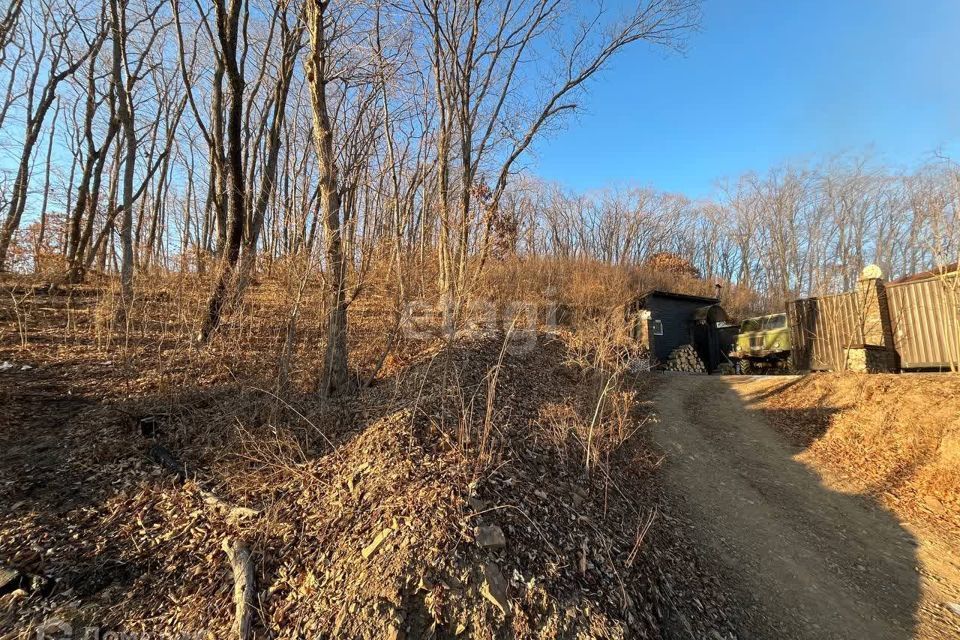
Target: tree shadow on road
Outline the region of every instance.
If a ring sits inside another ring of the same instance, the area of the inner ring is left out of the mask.
[[[750,637],[791,638],[913,638],[916,627],[920,590],[915,540],[893,515],[867,496],[839,493],[828,488],[816,472],[794,459],[797,445],[811,440],[788,442],[766,422],[778,416],[754,409],[721,377],[698,377],[670,379],[658,393],[655,438],[667,455],[666,481],[683,508],[697,541],[707,549],[744,607],[744,623]],[[823,406],[805,417],[818,425],[828,422],[832,408]],[[814,438],[819,425],[804,436]]]
[[[816,398],[811,399],[813,406],[807,407],[785,406],[771,407],[764,404],[794,389],[803,388],[805,376],[798,376],[793,379],[771,385],[769,388],[752,392],[744,398],[750,409],[761,414],[767,422],[784,436],[790,443],[803,450],[811,445],[828,431],[835,415],[849,408],[847,405],[839,405],[830,399],[828,392],[819,392]]]

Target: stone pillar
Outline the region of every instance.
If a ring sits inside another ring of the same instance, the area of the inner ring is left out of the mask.
[[[895,367],[893,352],[881,347],[864,346],[862,347],[845,349],[847,371],[859,373],[884,373],[892,371]]]
[[[880,347],[893,350],[893,339],[892,326],[884,283],[880,278],[863,278],[858,281],[857,292],[857,301],[861,327],[862,344],[866,346]]]
[[[883,280],[878,277],[861,277],[857,286],[857,300],[862,341],[863,354],[855,358],[859,366],[859,359],[863,358],[863,369],[870,372],[890,371],[897,367],[890,310]]]

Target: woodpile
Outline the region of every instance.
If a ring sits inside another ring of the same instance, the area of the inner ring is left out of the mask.
[[[706,368],[703,362],[692,345],[684,345],[673,350],[670,355],[666,364],[665,369],[669,371],[692,373],[707,373]]]

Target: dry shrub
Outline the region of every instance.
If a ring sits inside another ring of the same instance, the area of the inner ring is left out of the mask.
[[[518,301],[544,305],[556,304],[575,311],[577,316],[595,314],[621,305],[637,293],[636,283],[629,269],[590,260],[567,260],[547,258],[521,258],[514,256],[494,263],[489,268],[479,289],[499,307]]]
[[[642,425],[636,418],[634,410],[637,400],[635,391],[621,386],[604,388],[598,398],[591,397],[589,392],[563,402],[545,403],[540,411],[539,422],[543,433],[564,461],[580,460],[586,475],[590,476],[597,467],[606,467],[612,454]]]
[[[674,253],[668,252],[659,252],[653,254],[646,259],[643,265],[654,271],[672,273],[693,278],[700,278],[700,271],[692,264],[690,260]]]
[[[631,321],[626,317],[622,306],[597,317],[584,318],[568,338],[570,360],[586,371],[593,371],[608,377],[620,375],[628,370],[635,361],[646,356],[645,350],[633,339]]]
[[[624,305],[637,295],[652,289],[706,296],[716,296],[716,282],[703,279],[688,271],[663,267],[660,262],[641,266],[612,264],[590,259],[569,259],[511,256],[490,265],[478,289],[501,307],[512,302],[519,301],[543,305],[557,305],[567,317],[577,323],[582,317],[596,317]],[[756,292],[730,283],[722,283],[721,302],[732,317],[743,317],[781,310],[760,297]]]
[[[608,464],[611,455],[642,426],[643,421],[636,413],[638,399],[632,371],[634,363],[646,356],[631,337],[629,323],[619,309],[603,316],[584,319],[576,331],[566,337],[567,347],[567,362],[580,378],[576,396],[564,402],[546,404],[541,412],[542,422],[549,439],[564,457],[582,457],[585,472],[589,475],[600,465]]]
[[[29,344],[31,317],[29,309],[33,298],[33,293],[32,289],[25,287],[19,289],[12,286],[4,286],[0,291],[5,303],[0,319],[5,326],[0,331],[0,341],[4,338],[7,332],[16,334],[20,350],[26,349]]]

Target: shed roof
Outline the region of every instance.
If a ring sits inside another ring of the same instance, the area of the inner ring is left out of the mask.
[[[895,285],[924,280],[937,277],[951,276],[960,273],[960,262],[956,262],[941,267],[918,273],[909,275],[890,282],[887,284]]]
[[[710,305],[719,303],[719,298],[700,296],[654,289],[645,292],[637,296],[636,301],[642,301],[650,297],[660,297],[700,303]]]

